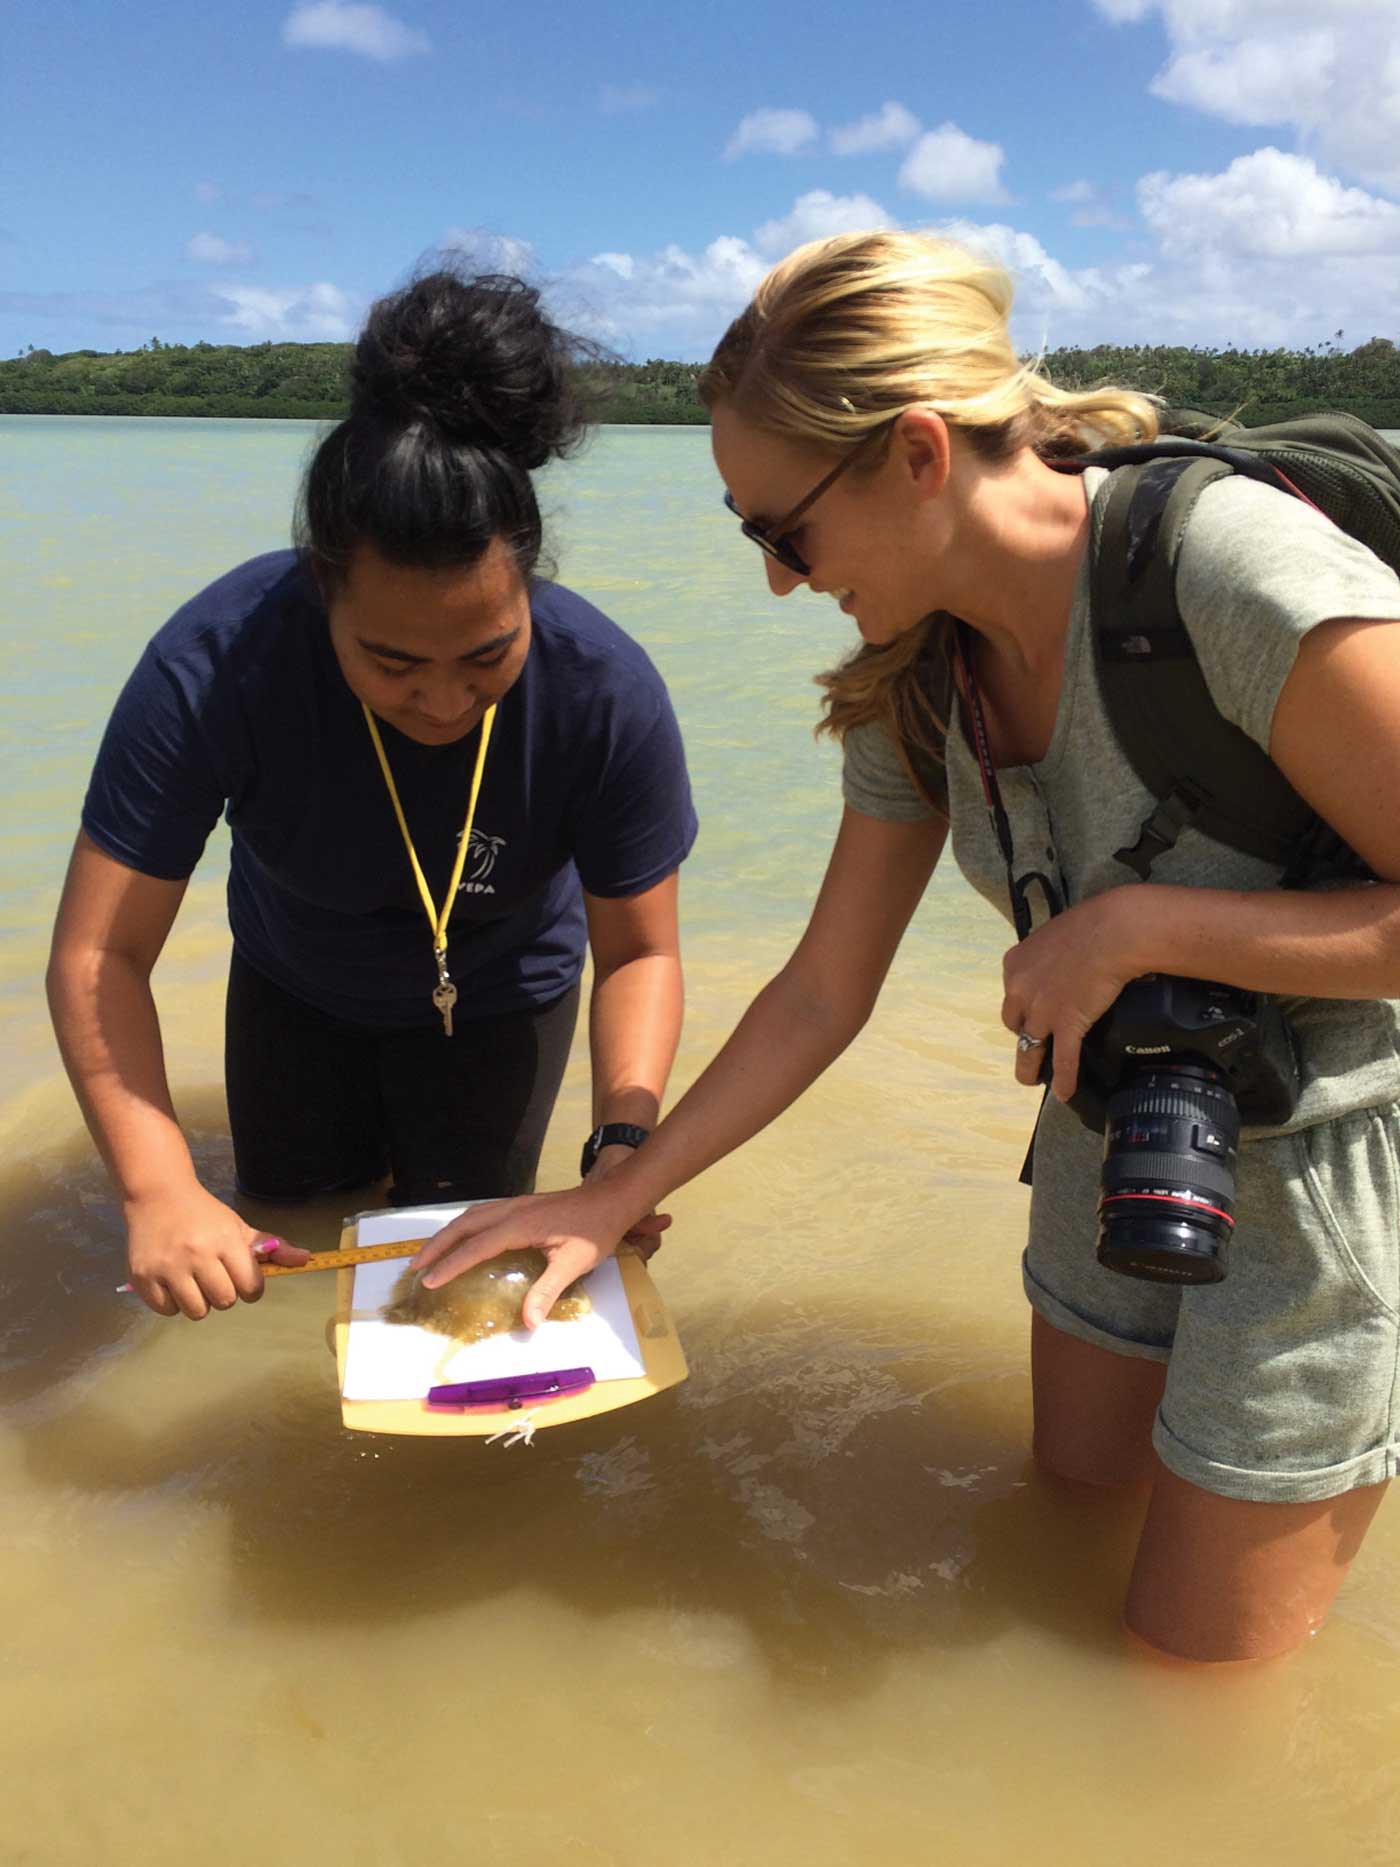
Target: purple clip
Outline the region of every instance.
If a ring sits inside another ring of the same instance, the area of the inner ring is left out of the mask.
[[[532,1373],[435,1386],[427,1394],[426,1403],[430,1408],[455,1411],[473,1407],[501,1407],[518,1410],[527,1400],[533,1401],[584,1391],[593,1384],[595,1378],[591,1367],[581,1367],[550,1372]]]

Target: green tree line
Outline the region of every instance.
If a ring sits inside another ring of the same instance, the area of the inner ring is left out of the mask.
[[[154,339],[137,351],[104,353],[86,349],[59,355],[32,346],[13,359],[0,362],[0,413],[284,418],[335,421],[348,410],[347,370],[351,349],[343,343],[265,343],[247,346],[173,345]],[[607,363],[588,367],[586,387],[601,419],[609,422],[700,423],[708,419],[694,391],[701,365],[653,360],[641,364]]]
[[[0,365],[0,413],[182,416],[337,420],[346,413],[348,346],[338,343],[265,343],[247,346],[173,345],[154,339],[137,351],[105,353],[86,349],[58,355],[32,346]],[[1074,389],[1110,383],[1160,394],[1168,402],[1257,424],[1324,409],[1345,409],[1381,427],[1400,428],[1400,347],[1381,336],[1346,351],[1339,331],[1329,343],[1300,351],[1154,346],[1067,348],[1046,353],[1041,366],[1059,387]],[[586,375],[603,422],[704,423],[708,418],[695,393],[701,364],[651,359],[645,362],[591,365]]]
[[[1077,389],[1110,383],[1161,395],[1169,406],[1195,409],[1213,415],[1235,415],[1248,425],[1261,425],[1299,415],[1334,409],[1351,413],[1381,428],[1400,428],[1400,348],[1387,338],[1376,337],[1347,352],[1340,330],[1329,343],[1298,351],[1102,345],[1087,349],[1067,348],[1045,354],[1044,370],[1060,388]]]

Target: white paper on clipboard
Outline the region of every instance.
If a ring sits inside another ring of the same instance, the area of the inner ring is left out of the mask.
[[[590,1313],[566,1322],[547,1321],[532,1333],[520,1330],[467,1345],[419,1327],[388,1323],[381,1318],[405,1265],[394,1259],[356,1266],[343,1393],[345,1400],[382,1401],[423,1399],[432,1385],[589,1366],[596,1381],[637,1378],[646,1372],[617,1262],[609,1258],[582,1281],[592,1305]],[[363,1245],[423,1238],[467,1207],[435,1206],[359,1216],[355,1242]]]

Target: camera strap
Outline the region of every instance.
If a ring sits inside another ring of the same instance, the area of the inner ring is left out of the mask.
[[[992,758],[973,662],[972,631],[960,618],[955,624],[954,647],[970,711],[973,743],[991,826],[1005,866],[1012,917],[1018,940],[1025,940],[1033,929],[1033,919],[1027,895],[1031,884],[1039,884],[1052,919],[1061,912],[1064,905],[1059,889],[1043,871],[1033,870],[1019,877],[1015,873],[1014,846],[1008,813],[1005,808]]]
[[[1015,875],[1014,846],[1009,820],[995,772],[973,665],[971,629],[959,618],[954,631],[955,650],[971,716],[973,744],[991,825],[1005,865],[1012,915],[1019,942],[1027,938],[1034,926],[1026,891],[1032,883],[1040,883],[1052,918],[1062,911],[1063,903],[1058,889],[1042,871],[1033,871],[1019,878]],[[1050,1089],[1046,1084],[1019,1180],[1024,1186],[1032,1186],[1035,1137]],[[1043,1069],[1049,1067],[1050,1055],[1048,1045]]]

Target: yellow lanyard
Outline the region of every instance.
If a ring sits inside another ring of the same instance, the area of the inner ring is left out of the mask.
[[[464,867],[496,709],[495,703],[488,707],[481,722],[479,746],[470,788],[467,812],[454,866],[441,911],[436,907],[418,858],[375,718],[367,705],[361,704],[434,939],[434,950],[438,972],[438,984],[432,994],[433,1002],[442,1017],[445,1035],[452,1036],[452,1010],[459,996],[446,967],[448,923]]]

